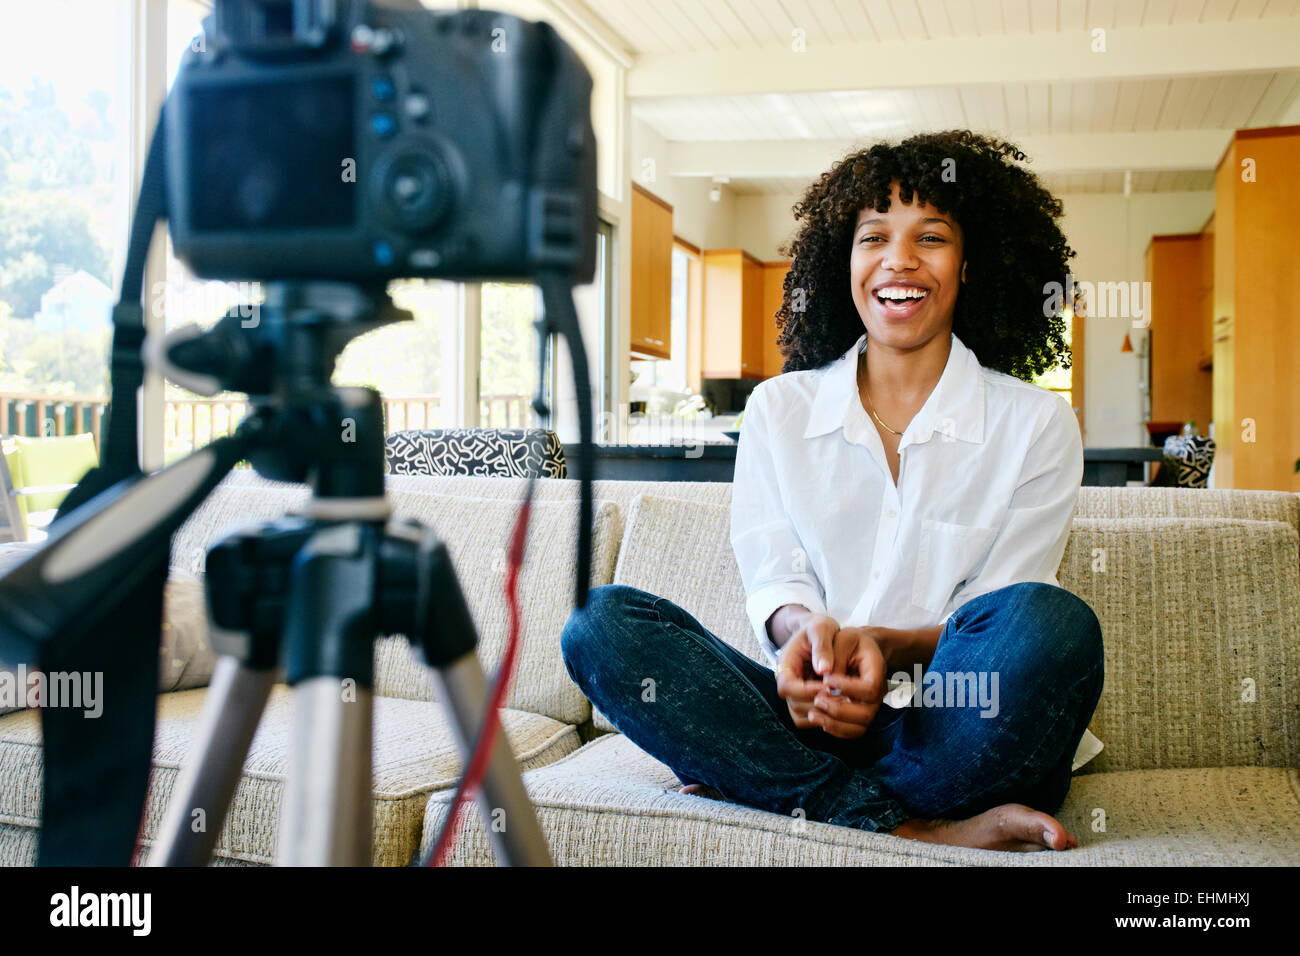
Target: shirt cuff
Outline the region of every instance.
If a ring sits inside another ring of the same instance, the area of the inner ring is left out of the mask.
[[[796,582],[777,582],[757,589],[746,600],[746,610],[759,645],[768,658],[773,668],[777,666],[780,649],[767,634],[766,622],[775,611],[786,604],[801,604],[815,613],[826,614],[826,606],[819,592],[807,584]]]

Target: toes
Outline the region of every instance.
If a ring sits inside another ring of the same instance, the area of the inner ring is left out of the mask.
[[[1060,850],[1068,848],[1070,838],[1061,825],[1051,816],[1021,804],[1010,804],[997,808],[996,812],[999,829],[1007,841],[1022,841],[1039,847]]]
[[[698,795],[712,799],[721,800],[723,796],[717,790],[704,784],[689,784],[682,787],[680,792],[684,794]]]

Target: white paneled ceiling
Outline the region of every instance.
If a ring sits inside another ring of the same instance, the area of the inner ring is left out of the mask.
[[[1020,142],[1054,190],[1069,192],[1121,192],[1125,170],[1133,172],[1132,188],[1139,192],[1211,188],[1212,170],[1233,130],[1294,122],[1300,94],[1300,0],[544,0],[576,19],[595,21],[602,36],[628,56],[632,114],[678,149],[683,162],[669,174],[728,176],[736,193],[788,193],[803,186],[828,160],[872,140],[929,130],[967,128]],[[783,143],[800,159],[786,168],[771,156]],[[1110,51],[1089,50],[1097,28],[1107,31]],[[807,46],[804,58],[790,57],[792,37]],[[761,164],[748,161],[758,146],[768,159]]]
[[[667,139],[686,141],[774,139],[833,139],[848,136],[890,136],[926,129],[967,128],[1012,136],[1255,127],[1275,124],[1300,88],[1300,69],[1267,74],[1065,83],[1001,84],[779,94],[767,93],[732,96],[660,97],[637,100],[634,113]]]
[[[626,0],[624,0],[594,0],[590,5],[612,29],[622,36],[631,52],[658,54],[747,48],[788,42],[794,29],[804,30],[809,41],[881,43],[959,37],[1005,36],[1052,33],[1093,28],[1126,29],[1188,23],[1211,23],[1295,16],[1300,10],[1300,0]]]

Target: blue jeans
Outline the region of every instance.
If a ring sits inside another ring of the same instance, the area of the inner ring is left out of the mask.
[[[1096,708],[1103,684],[1102,633],[1096,615],[1084,601],[1059,586],[1023,582],[969,600],[949,618],[912,705],[896,709],[883,704],[865,734],[852,740],[835,737],[818,727],[797,729],[770,669],[728,646],[672,601],[623,584],[593,587],[586,606],[571,613],[562,635],[562,653],[570,677],[620,732],[686,782],[709,785],[730,801],[786,815],[801,811],[805,819],[875,831],[891,831],[910,818],[964,819],[1010,801],[1055,814],[1068,793],[1074,752]]]

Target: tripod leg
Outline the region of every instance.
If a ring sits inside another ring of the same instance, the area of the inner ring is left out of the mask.
[[[295,686],[295,723],[291,744],[290,769],[281,816],[277,864],[284,866],[371,866],[372,860],[373,827],[372,768],[371,750],[373,721],[373,692],[360,686],[344,695],[339,677],[322,676],[304,680]]]
[[[290,578],[283,633],[287,680],[294,689],[294,724],[288,781],[284,792],[276,864],[294,866],[371,866],[374,824],[372,788],[373,648],[377,631],[375,601],[382,524],[346,521],[320,525],[296,556]]]
[[[248,668],[235,657],[223,656],[216,663],[188,757],[174,787],[148,861],[150,866],[203,866],[209,861],[242,771],[242,767],[274,682],[273,670]]]
[[[522,781],[518,764],[504,732],[499,731],[492,750],[478,799],[486,831],[490,834],[498,860],[512,866],[548,866],[552,864],[548,847]],[[434,670],[440,694],[456,732],[464,766],[467,771],[475,740],[471,737],[483,723],[489,697],[485,675],[476,654],[471,651],[444,668]]]

